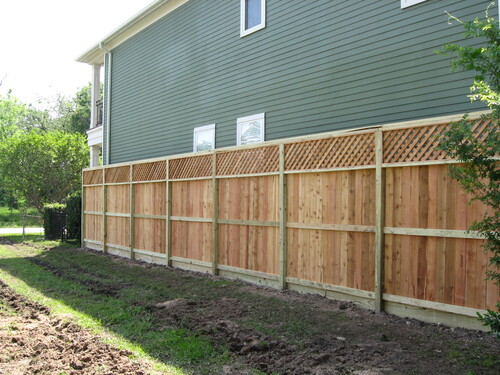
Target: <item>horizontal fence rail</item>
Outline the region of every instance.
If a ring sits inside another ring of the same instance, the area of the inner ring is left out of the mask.
[[[482,251],[484,241],[480,235],[465,230],[486,213],[487,208],[479,202],[468,203],[470,198],[448,174],[446,165],[452,162],[436,147],[449,122],[426,125],[376,128],[245,146],[83,170],[83,212],[82,235],[85,246],[114,254],[156,263],[238,278],[271,286],[320,293],[330,297],[351,300],[373,309],[438,321],[450,313],[460,317],[448,319],[449,324],[480,327],[461,318],[475,316],[475,312],[495,307],[499,294],[498,286],[484,279],[489,256]],[[482,140],[491,123],[479,119],[474,121],[474,133]]]

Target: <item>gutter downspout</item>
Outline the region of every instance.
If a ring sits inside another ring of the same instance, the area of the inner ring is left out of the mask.
[[[109,165],[110,161],[110,120],[111,98],[111,72],[112,54],[110,50],[105,47],[103,42],[99,42],[99,48],[105,52],[108,56],[107,67],[107,77],[108,81],[107,84],[107,97],[106,120],[106,161],[105,165]]]

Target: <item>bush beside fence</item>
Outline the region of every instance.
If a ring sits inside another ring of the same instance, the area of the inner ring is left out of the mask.
[[[66,221],[67,239],[72,240],[77,240],[79,243],[81,240],[81,226],[82,210],[81,212],[82,204],[81,193],[79,192],[69,196],[66,201],[65,213],[66,215]]]
[[[65,216],[64,212],[65,208],[65,205],[57,203],[53,204],[48,204],[44,206],[43,218],[43,222],[45,238],[49,240],[63,240],[65,232]]]

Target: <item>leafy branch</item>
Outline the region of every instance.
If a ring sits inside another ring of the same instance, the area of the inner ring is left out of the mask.
[[[452,70],[475,71],[476,73],[469,97],[474,101],[482,101],[490,108],[491,112],[482,118],[488,125],[481,139],[474,133],[473,124],[466,115],[462,120],[451,125],[448,131],[444,133],[439,146],[450,157],[463,163],[450,167],[450,175],[459,182],[463,189],[472,195],[474,200],[479,200],[489,207],[488,211],[483,217],[481,221],[477,221],[468,229],[477,231],[485,237],[484,250],[491,254],[490,259],[491,269],[487,271],[487,278],[494,281],[496,285],[500,285],[500,161],[500,35],[498,23],[494,18],[489,16],[489,9],[495,3],[491,3],[486,10],[486,16],[483,21],[477,18],[472,21],[465,22],[448,13],[450,22],[456,21],[463,25],[466,39],[479,39],[482,43],[480,47],[462,46],[454,44],[445,44],[438,54],[451,55],[455,56],[451,62]],[[500,313],[490,310],[484,315],[477,313],[484,325],[489,326],[500,338]],[[496,307],[500,311],[500,302]]]

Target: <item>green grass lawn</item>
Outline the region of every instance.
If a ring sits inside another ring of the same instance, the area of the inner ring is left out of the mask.
[[[23,219],[22,215],[25,214],[29,215],[40,216],[40,213],[36,209],[32,208],[27,209],[22,211],[22,212],[18,209],[12,209],[12,210],[8,207],[0,206],[0,228],[17,228],[23,226]],[[41,219],[37,218],[27,217],[26,220],[26,227],[37,227],[41,226]]]
[[[49,307],[55,315],[75,320],[80,325],[103,337],[106,343],[123,350],[128,350],[133,353],[132,358],[144,359],[153,365],[154,369],[164,374],[183,375],[192,373],[205,374],[218,373],[223,363],[227,362],[228,356],[224,350],[214,348],[208,340],[184,328],[176,327],[161,329],[145,303],[138,303],[145,298],[166,298],[158,295],[158,287],[153,280],[143,278],[147,271],[142,267],[119,266],[109,258],[97,257],[88,253],[72,250],[73,246],[52,241],[39,240],[33,235],[28,235],[28,241],[21,245],[21,236],[5,236],[16,244],[16,250],[0,244],[0,278],[18,293]],[[126,287],[119,295],[108,295],[89,290],[89,286],[100,282],[104,288],[121,289],[120,284],[125,283]],[[68,272],[68,274],[55,275],[46,269],[60,268],[60,273]],[[90,272],[76,272],[74,267],[81,271],[84,269]]]

